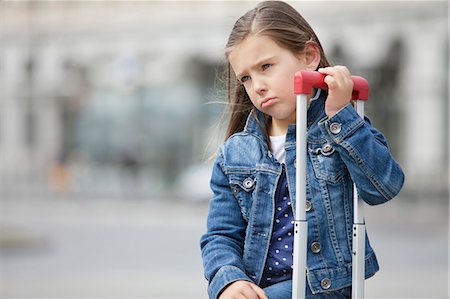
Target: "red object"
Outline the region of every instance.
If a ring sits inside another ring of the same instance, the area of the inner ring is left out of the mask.
[[[324,81],[325,75],[320,73],[316,71],[310,71],[302,70],[295,73],[294,80],[294,94],[311,94],[313,88],[329,89]],[[368,96],[369,88],[367,80],[359,76],[351,76],[354,84],[352,96],[352,100],[368,100]]]

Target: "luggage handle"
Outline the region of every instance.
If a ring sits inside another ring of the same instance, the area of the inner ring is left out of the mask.
[[[327,85],[324,81],[326,75],[315,71],[302,70],[295,73],[294,80],[294,94],[311,94],[313,88],[329,89]],[[368,81],[362,77],[358,76],[351,76],[354,85],[352,95],[352,100],[368,100],[368,96],[369,88]]]
[[[324,80],[326,76],[316,71],[307,71],[303,70],[295,73],[294,82],[294,92],[297,96],[296,103],[296,144],[296,188],[294,228],[294,237],[292,287],[292,299],[305,299],[307,261],[307,245],[308,227],[305,208],[306,199],[305,195],[299,196],[300,190],[306,190],[306,173],[307,121],[308,95],[312,93],[313,88],[329,89]],[[364,207],[363,202],[359,197],[355,186],[353,183],[353,197],[354,217],[353,221],[352,270],[352,298],[359,299],[364,298],[365,260],[365,236]],[[361,118],[364,118],[364,101],[368,100],[368,83],[366,79],[358,76],[352,76],[353,85],[352,100],[356,100],[355,105],[356,111]],[[330,281],[321,280],[322,288],[330,288]]]

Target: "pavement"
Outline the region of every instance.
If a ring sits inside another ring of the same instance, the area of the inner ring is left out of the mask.
[[[0,298],[138,298],[163,299],[167,298],[207,299],[206,288],[199,248],[199,239],[205,228],[205,221],[208,207],[206,202],[192,202],[173,199],[159,200],[137,200],[61,198],[22,198],[2,198],[0,209]],[[366,221],[371,243],[377,254],[381,269],[374,277],[366,281],[366,298],[414,298],[435,299],[448,298],[448,199],[436,198],[424,198],[420,200],[411,200],[404,196],[383,205],[366,208]]]

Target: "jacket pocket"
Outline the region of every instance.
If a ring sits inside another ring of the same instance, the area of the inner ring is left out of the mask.
[[[328,143],[326,143],[321,146],[317,145],[310,146],[309,150],[310,158],[312,162],[313,167],[316,178],[321,180],[325,180],[332,183],[337,183],[344,176],[345,172],[345,165],[341,158],[339,154],[335,149],[334,146]]]
[[[236,198],[241,209],[241,212],[245,220],[248,222],[253,200],[252,196],[256,186],[256,176],[247,174],[230,174],[230,187],[235,198]]]

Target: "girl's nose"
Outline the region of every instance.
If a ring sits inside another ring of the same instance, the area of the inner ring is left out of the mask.
[[[267,91],[267,86],[263,80],[257,79],[253,79],[253,88],[256,93],[260,95]]]

